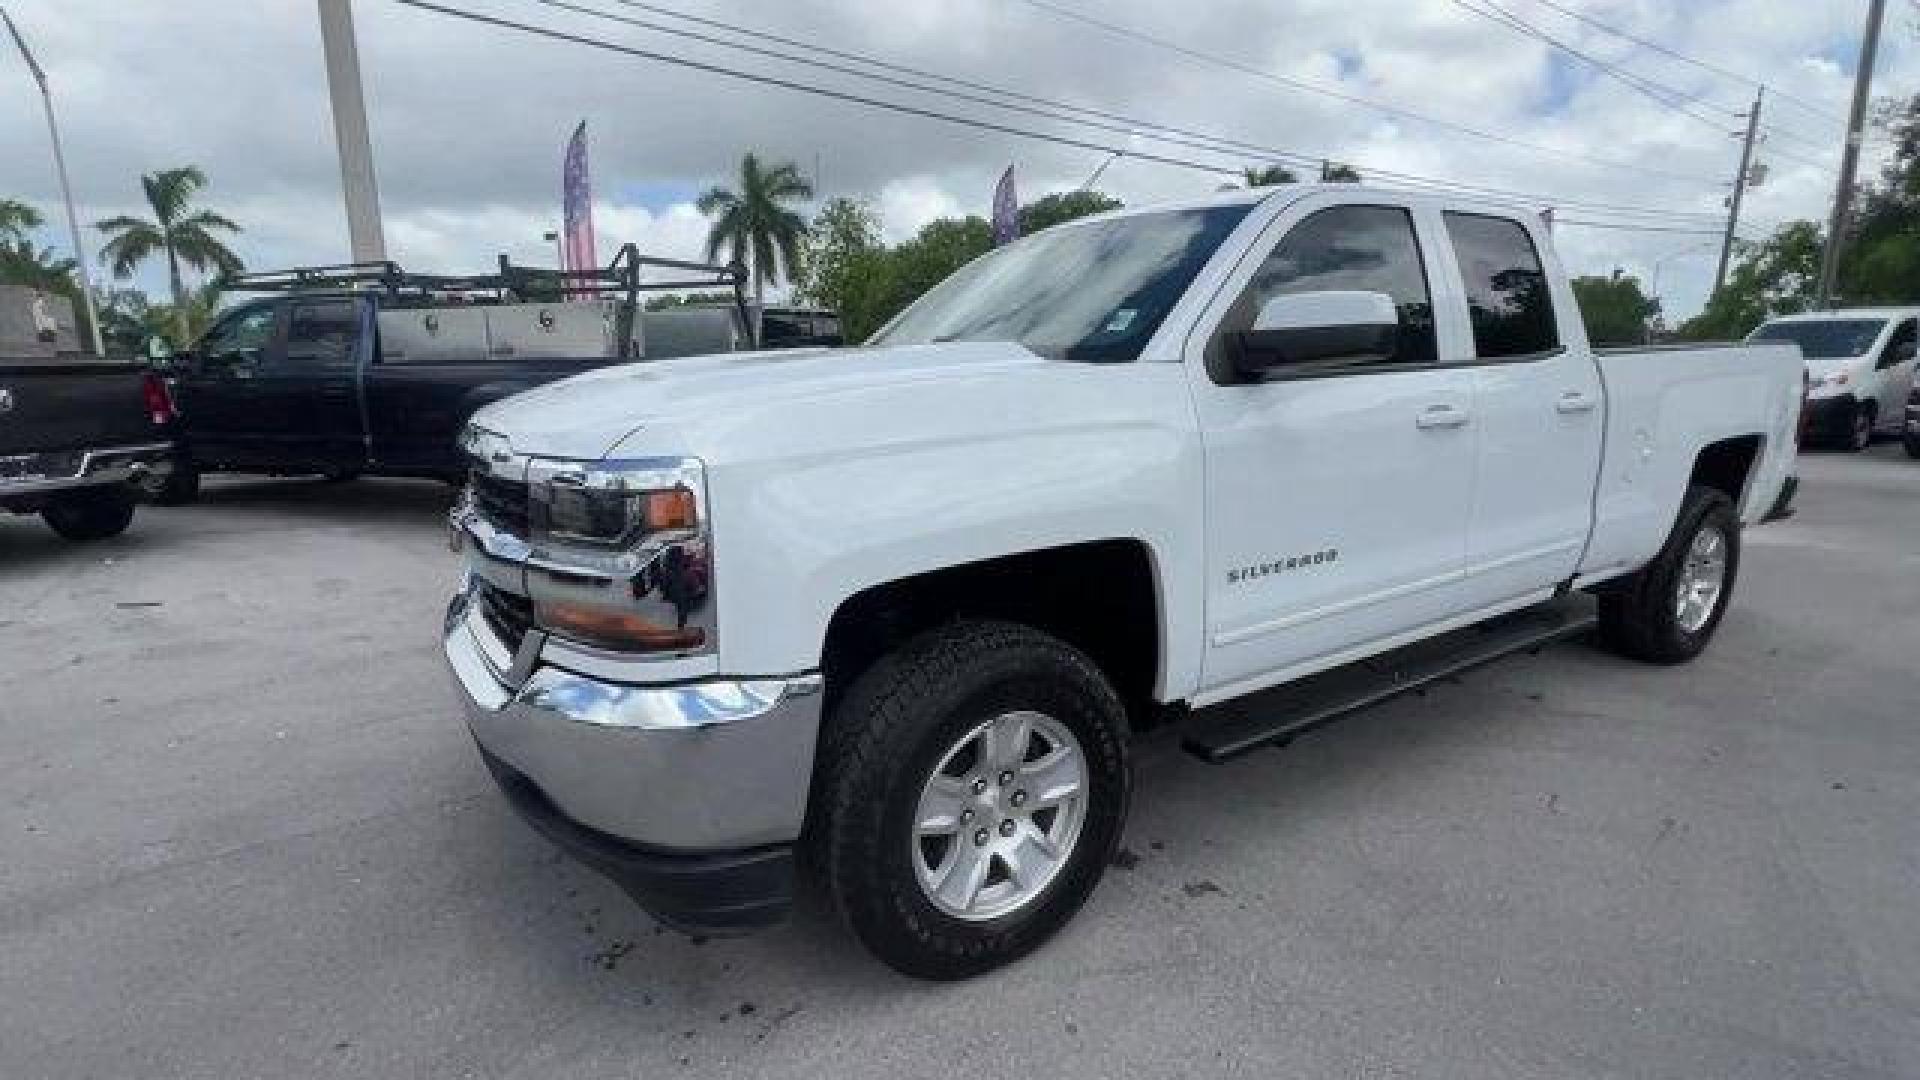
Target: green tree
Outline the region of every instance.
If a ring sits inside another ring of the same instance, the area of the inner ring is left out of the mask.
[[[182,263],[203,275],[211,271],[223,277],[242,272],[242,262],[215,233],[239,233],[242,229],[230,219],[211,211],[195,209],[192,201],[208,182],[198,167],[186,166],[142,175],[141,182],[153,220],[123,215],[96,222],[96,228],[110,237],[100,256],[116,278],[129,279],[141,264],[158,252],[165,255],[176,323],[176,344],[188,340],[192,297],[182,276]]]
[[[1362,178],[1358,171],[1348,164],[1323,159],[1320,170],[1319,180],[1323,183],[1361,183]]]
[[[1028,235],[1067,221],[1120,208],[1124,204],[1118,199],[1096,190],[1078,189],[1073,191],[1053,193],[1020,207],[1019,226],[1022,235]]]
[[[763,302],[765,284],[778,281],[783,264],[790,277],[800,268],[800,245],[806,231],[806,221],[786,204],[812,198],[813,188],[791,162],[767,169],[753,152],[745,154],[740,164],[737,191],[717,185],[698,197],[697,208],[712,219],[707,242],[707,256],[711,261],[725,249],[730,259],[750,264],[756,305]]]
[[[1763,243],[1736,242],[1737,260],[1723,287],[1710,298],[1703,312],[1681,325],[1679,335],[1690,340],[1741,338],[1768,317],[1808,310],[1814,303],[1823,245],[1821,231],[1814,222],[1802,220],[1786,223]]]
[[[1593,344],[1602,346],[1640,344],[1651,340],[1654,322],[1661,311],[1660,302],[1644,293],[1637,277],[1624,275],[1617,267],[1610,276],[1577,276],[1571,284],[1590,339]]]
[[[1297,173],[1281,165],[1276,164],[1263,167],[1250,167],[1242,169],[1246,187],[1253,188],[1293,183],[1298,180]]]
[[[729,291],[706,291],[682,294],[661,294],[650,297],[644,302],[644,309],[648,311],[666,310],[684,306],[703,306],[730,305],[734,303],[734,294]]]
[[[795,278],[796,296],[806,302],[834,310],[840,316],[843,333],[848,341],[859,342],[878,327],[883,295],[882,277],[887,252],[882,242],[878,217],[868,204],[852,199],[840,198],[829,201],[814,218],[805,241],[800,274]]]

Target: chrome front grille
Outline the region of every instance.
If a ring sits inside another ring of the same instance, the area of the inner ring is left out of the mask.
[[[533,624],[533,609],[529,598],[506,592],[485,582],[476,583],[474,600],[479,606],[481,617],[510,653],[517,654],[523,641]]]

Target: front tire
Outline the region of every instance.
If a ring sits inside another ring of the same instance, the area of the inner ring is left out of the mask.
[[[1663,548],[1646,567],[1600,594],[1599,624],[1602,640],[1618,653],[1650,663],[1676,664],[1691,660],[1703,650],[1719,623],[1730,600],[1737,574],[1740,551],[1740,525],[1731,500],[1718,489],[1695,485],[1687,490],[1678,519]]]
[[[106,539],[123,533],[130,525],[135,512],[135,503],[130,494],[119,487],[103,487],[79,490],[65,495],[42,511],[43,521],[64,539],[76,542],[90,542]]]
[[[1853,453],[1863,452],[1870,447],[1877,420],[1876,410],[1873,404],[1867,403],[1856,407],[1851,418],[1845,446],[1846,451]]]
[[[1011,962],[1041,945],[1076,913],[1098,882],[1118,842],[1129,799],[1125,709],[1107,680],[1087,657],[1059,640],[1024,626],[995,622],[957,622],[913,638],[860,676],[837,705],[823,743],[819,782],[824,798],[818,837],[831,890],[849,927],[879,959],[906,975],[939,980],[963,979]]]

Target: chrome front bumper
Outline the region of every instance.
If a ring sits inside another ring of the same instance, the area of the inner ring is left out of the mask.
[[[484,751],[527,778],[566,818],[588,829],[652,850],[671,852],[729,851],[794,842],[804,822],[821,706],[821,678],[815,673],[755,679],[721,679],[658,685],[619,684],[540,661],[538,640],[515,656],[462,594],[449,609],[443,650],[463,699],[469,727]]]

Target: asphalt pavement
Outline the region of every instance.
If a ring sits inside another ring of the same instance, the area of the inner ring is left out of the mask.
[[[700,941],[660,930],[609,884],[559,854],[514,817],[476,760],[436,654],[436,629],[456,569],[439,527],[448,489],[400,481],[223,480],[195,507],[144,510],[128,536],[94,547],[65,546],[32,518],[0,523],[0,1077],[941,1077],[1920,1077],[1920,465],[1886,444],[1864,456],[1808,455],[1798,517],[1750,532],[1733,607],[1707,655],[1682,669],[1643,668],[1577,642],[1516,658],[1362,714],[1281,749],[1207,767],[1160,740],[1138,747],[1135,809],[1121,856],[1083,914],[1052,944],[1013,968],[958,986],[912,983],[865,957],[815,890],[789,925],[750,938]]]

